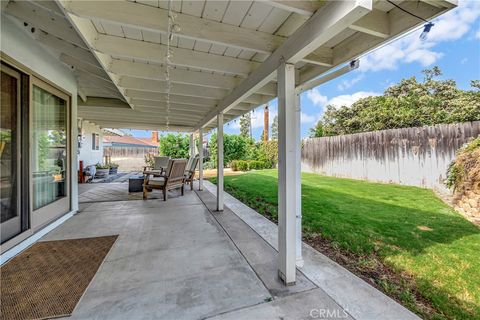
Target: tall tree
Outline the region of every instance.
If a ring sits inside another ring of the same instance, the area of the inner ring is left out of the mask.
[[[442,74],[438,67],[422,71],[425,77],[421,82],[414,77],[403,79],[397,84],[387,88],[382,96],[374,96],[361,99],[349,106],[327,106],[321,120],[311,132],[321,129],[323,135],[328,136],[348,134],[380,130],[441,124],[475,121],[480,120],[480,83],[475,80],[471,82],[472,90],[466,90],[458,89],[454,80],[439,80],[435,79]]]
[[[247,113],[241,116],[240,121],[240,135],[246,138],[249,137],[250,137],[251,125],[251,117],[250,112]]]
[[[262,136],[264,142],[267,142],[269,139],[269,107],[268,103],[267,103],[264,108],[264,128]]]
[[[273,120],[271,128],[271,134],[272,140],[278,140],[278,115],[276,115]]]

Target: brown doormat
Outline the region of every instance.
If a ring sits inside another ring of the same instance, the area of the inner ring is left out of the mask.
[[[0,319],[4,320],[15,319],[40,319],[69,316],[72,312],[118,236],[110,236],[52,241],[38,242],[0,268],[0,292],[1,308]]]

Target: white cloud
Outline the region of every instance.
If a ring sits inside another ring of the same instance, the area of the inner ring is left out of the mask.
[[[344,91],[344,90],[348,89],[360,81],[364,78],[364,75],[361,74],[356,77],[352,79],[343,81],[337,86],[338,90]]]
[[[301,123],[307,124],[316,122],[318,118],[317,116],[311,115],[301,112]]]
[[[326,104],[327,105],[333,105],[337,107],[340,107],[346,105],[346,106],[350,106],[355,102],[363,98],[365,98],[371,96],[377,96],[381,93],[373,92],[360,91],[349,95],[340,95],[328,100]]]
[[[328,100],[327,96],[322,95],[316,88],[310,89],[312,90],[307,91],[307,97],[314,105],[319,106],[324,106],[325,104]]]
[[[360,70],[365,71],[396,70],[400,63],[407,63],[418,62],[424,67],[432,65],[442,57],[444,54],[433,49],[438,43],[457,40],[466,35],[480,16],[480,1],[476,0],[466,0],[459,2],[459,7],[441,16],[433,21],[434,25],[431,30],[426,41],[420,41],[419,36],[423,30],[422,28],[365,56],[360,63]],[[480,29],[475,36],[480,37]]]
[[[476,32],[475,37],[476,39],[480,39],[480,29]]]
[[[360,99],[370,96],[377,96],[381,93],[370,91],[360,91],[350,94],[340,95],[329,99],[327,96],[321,94],[317,88],[314,88],[306,93],[306,96],[315,106],[324,107],[328,105],[342,106],[345,105],[349,106]],[[308,115],[305,115],[305,121],[310,120],[315,121],[315,119],[309,118]]]

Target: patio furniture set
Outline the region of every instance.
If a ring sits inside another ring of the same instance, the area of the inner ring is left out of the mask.
[[[155,157],[155,159],[153,167],[144,167],[143,177],[133,178],[129,178],[129,192],[136,192],[143,191],[143,199],[147,199],[148,193],[156,189],[162,190],[164,202],[167,200],[167,192],[176,189],[181,189],[182,197],[184,193],[185,184],[190,184],[191,191],[193,188],[193,182],[195,175],[195,170],[199,162],[199,157],[197,156],[186,159],[171,159],[168,157]]]

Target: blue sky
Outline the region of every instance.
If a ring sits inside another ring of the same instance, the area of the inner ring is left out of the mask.
[[[419,36],[423,28],[414,31],[403,37],[360,58],[360,68],[302,94],[301,100],[302,114],[302,137],[308,136],[308,131],[321,117],[325,106],[329,104],[340,105],[350,105],[357,100],[366,96],[382,94],[385,89],[404,78],[415,76],[421,79],[423,69],[437,65],[443,70],[443,78],[454,79],[462,90],[470,88],[469,81],[475,79],[480,80],[480,0],[459,0],[459,7],[433,20],[435,25],[430,32],[426,41],[420,41]],[[253,138],[258,139],[263,129],[263,108],[259,107],[252,114]],[[227,123],[224,128],[226,133],[239,133],[239,121]],[[270,101],[270,123],[277,112],[277,99]],[[136,136],[150,136],[150,131],[133,130],[130,132]]]

